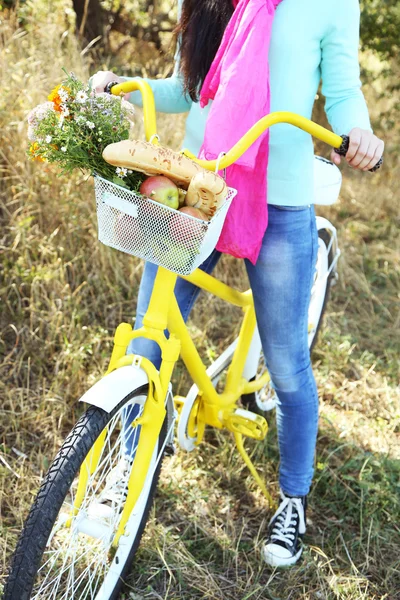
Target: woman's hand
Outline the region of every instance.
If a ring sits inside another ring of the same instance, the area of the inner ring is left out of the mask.
[[[103,93],[107,84],[113,82],[124,83],[126,80],[110,71],[99,71],[93,75],[90,80],[92,84],[92,89],[97,93]],[[129,94],[125,94],[124,97],[127,101],[129,98]]]
[[[349,134],[350,140],[349,149],[345,157],[349,165],[357,169],[368,171],[374,167],[383,155],[384,147],[384,142],[369,131],[358,128],[353,128]],[[341,157],[333,150],[331,154],[331,160],[337,165],[341,164]]]

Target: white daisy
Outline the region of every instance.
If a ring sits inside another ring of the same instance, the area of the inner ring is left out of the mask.
[[[49,135],[47,135],[45,139],[46,143],[50,143],[52,139],[53,138]]]
[[[64,146],[62,146],[61,149],[61,151],[65,153],[67,150],[68,149]]]
[[[82,104],[86,102],[88,98],[87,94],[83,91],[79,91],[76,95],[76,99],[75,97],[76,102],[81,103],[83,103]]]
[[[121,178],[126,177],[127,173],[128,172],[126,168],[117,167],[116,170],[117,175],[121,177]]]
[[[69,96],[68,92],[65,88],[61,87],[60,87],[58,91],[58,94],[62,101],[63,99],[64,103],[67,99],[68,101]]]
[[[61,111],[61,113],[63,117],[69,116],[70,113],[68,108],[65,104],[61,104],[62,113]]]
[[[92,122],[88,120],[86,122],[86,126],[90,128],[90,129],[94,129],[95,128],[95,124]]]

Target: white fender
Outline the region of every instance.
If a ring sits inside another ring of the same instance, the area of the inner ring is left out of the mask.
[[[316,220],[317,231],[323,229],[327,230],[331,237],[331,242],[332,247],[333,259],[330,268],[330,272],[333,272],[334,277],[332,279],[331,284],[335,283],[337,279],[337,262],[341,254],[338,244],[337,231],[333,224],[325,218],[317,215]]]
[[[330,232],[333,237],[337,238],[337,231],[333,224],[327,219],[324,217],[318,215],[317,217],[316,215],[316,225],[318,230],[322,229],[326,229]]]
[[[144,370],[137,366],[132,365],[118,368],[102,378],[89,389],[80,399],[80,401],[95,406],[104,410],[109,413],[130,393],[148,383],[148,377]],[[147,396],[139,397],[136,403],[143,404]]]
[[[324,217],[320,216],[316,216],[316,222],[317,230],[326,229],[330,234],[332,239],[333,251],[334,256],[337,260],[340,255],[340,250],[338,246],[337,230],[333,224],[329,220]]]

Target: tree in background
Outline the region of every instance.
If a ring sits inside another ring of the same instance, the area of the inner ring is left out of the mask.
[[[85,46],[90,45],[95,47],[97,53],[109,53],[109,33],[114,31],[126,36],[153,43],[157,51],[162,54],[164,34],[170,34],[175,27],[176,0],[69,0],[76,15],[76,31]],[[362,50],[370,50],[378,55],[381,59],[398,61],[400,46],[400,0],[360,0],[361,11]],[[14,9],[19,13],[21,26],[25,25],[23,18],[25,0],[0,0],[0,9]],[[61,3],[57,3],[58,9]]]
[[[163,52],[162,43],[162,34],[172,32],[174,27],[171,17],[175,1],[171,0],[167,3],[156,0],[72,0],[73,8],[76,15],[76,30],[85,45],[90,44],[96,44],[95,40],[99,42],[102,50],[106,52],[109,48],[109,32],[115,31],[127,36],[152,42],[159,52]]]
[[[108,47],[108,24],[107,13],[100,0],[72,0],[73,8],[76,15],[76,32],[82,39],[85,44],[95,44],[98,40],[106,51]]]
[[[398,58],[400,46],[400,5],[399,0],[361,0],[362,45],[363,49],[369,49],[378,53],[381,58],[385,59]]]

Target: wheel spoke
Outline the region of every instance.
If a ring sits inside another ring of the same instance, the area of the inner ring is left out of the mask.
[[[78,558],[73,561],[71,565],[65,567],[68,556],[68,552],[72,542],[74,538],[70,537],[68,540],[68,546],[67,546],[63,563],[60,569],[50,582],[44,585],[47,580],[43,581],[41,586],[36,595],[31,599],[33,600],[38,599],[42,597],[47,599],[49,596],[41,596],[38,594],[43,594],[55,581],[60,581],[64,573],[65,573],[70,569],[76,570],[74,569],[79,560],[80,562],[95,550],[95,557],[98,552],[95,547],[91,546],[84,551]],[[87,573],[90,569],[90,564],[85,567],[85,568],[74,581],[78,584],[83,580]],[[58,555],[63,551],[58,550]],[[55,590],[57,592],[59,584]],[[49,573],[46,578],[50,575],[51,571]],[[75,553],[76,556],[76,550]]]
[[[97,471],[91,476],[89,476],[88,484],[86,484],[92,488],[91,496],[95,496],[106,479],[110,470],[116,466],[122,457],[122,433],[121,431],[112,447],[109,445],[110,434],[107,435],[107,440],[109,448],[109,451],[106,456],[100,459],[98,467],[97,466],[98,471],[103,470],[103,473],[99,476]],[[131,436],[135,436],[131,447],[134,448],[134,452],[131,456],[131,460],[135,456],[136,450],[136,444],[137,428],[131,428],[132,432],[130,431],[128,435],[128,440]],[[90,501],[90,496],[87,495],[82,502],[81,509],[85,509],[88,505]],[[117,456],[112,461],[110,457],[115,450],[119,443],[119,451]],[[96,481],[94,485],[93,484],[94,478]],[[142,413],[142,410],[139,415]]]

